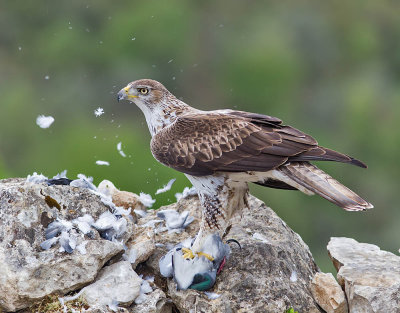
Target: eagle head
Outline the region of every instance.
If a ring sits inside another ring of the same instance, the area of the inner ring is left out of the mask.
[[[140,107],[147,106],[145,107],[151,108],[155,105],[164,102],[165,98],[169,93],[167,89],[160,83],[156,81],[149,79],[140,79],[142,80],[137,80],[130,83],[125,87],[120,90],[117,95],[118,101],[123,100],[128,100],[134,103]]]

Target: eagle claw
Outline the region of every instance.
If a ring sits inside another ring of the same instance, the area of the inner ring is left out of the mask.
[[[205,257],[212,262],[213,260],[214,262],[214,258],[210,255],[206,253],[202,252],[197,252],[194,254],[192,250],[188,248],[182,248],[183,255],[181,256],[186,259],[191,259],[195,258],[195,254],[197,254],[200,258],[200,256],[204,256]]]

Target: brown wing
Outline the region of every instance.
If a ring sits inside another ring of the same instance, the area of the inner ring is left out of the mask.
[[[184,173],[196,176],[210,175],[217,171],[237,172],[250,171],[267,171],[278,167],[294,157],[300,162],[303,154],[309,161],[312,157],[323,159],[326,149],[319,147],[316,141],[311,137],[292,127],[282,125],[279,119],[267,116],[238,111],[230,111],[226,113],[189,114],[181,116],[172,124],[155,135],[151,142],[151,149],[155,158],[162,163]],[[341,160],[336,161],[348,162],[352,161],[349,157],[336,153],[335,157],[343,156]]]

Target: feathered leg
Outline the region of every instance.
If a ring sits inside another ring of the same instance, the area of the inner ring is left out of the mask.
[[[244,208],[247,204],[248,187],[246,182],[238,180],[234,180],[222,173],[220,176],[213,176],[195,177],[187,175],[191,182],[198,192],[199,198],[203,208],[199,232],[192,246],[193,253],[203,252],[204,248],[204,243],[210,235],[216,234],[222,237],[229,224],[230,219],[235,212]]]

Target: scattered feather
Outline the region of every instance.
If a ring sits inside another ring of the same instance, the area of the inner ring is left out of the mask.
[[[168,183],[161,188],[157,190],[155,194],[157,195],[158,194],[163,193],[170,190],[173,184],[176,180],[177,179],[171,179]]]
[[[259,240],[263,242],[268,244],[269,242],[269,240],[259,233],[254,233],[252,236],[254,239]]]
[[[146,302],[148,296],[145,294],[151,293],[153,290],[151,286],[150,285],[148,280],[143,280],[141,284],[139,296],[135,299],[135,304],[140,304]]]
[[[85,255],[87,253],[86,248],[86,244],[89,242],[87,241],[83,241],[82,243],[76,246],[76,250],[79,252],[81,253],[79,254]]]
[[[177,200],[178,201],[183,198],[184,199],[191,196],[196,195],[197,195],[197,192],[195,188],[193,187],[185,187],[182,193],[176,193],[175,196]]]
[[[121,207],[116,206],[114,211],[113,214],[117,216],[129,216],[131,213],[131,208],[129,207],[128,209],[124,209],[124,207],[120,206]]]
[[[134,304],[139,304],[143,303],[147,301],[147,295],[143,293],[140,293],[138,297],[136,298],[134,302],[136,303]]]
[[[100,230],[104,230],[110,228],[112,228],[114,224],[117,220],[117,217],[107,210],[101,214],[97,220],[93,225],[96,229]]]
[[[154,281],[155,277],[153,276],[148,276],[144,278],[145,280],[149,282],[154,283]]]
[[[142,218],[146,216],[147,214],[147,212],[143,210],[135,209],[134,208],[134,213],[135,213],[137,217]]]
[[[298,278],[297,276],[297,272],[296,271],[292,271],[291,273],[290,280],[292,282],[296,282]]]
[[[63,172],[56,174],[55,177],[54,175],[52,179],[56,179],[67,178],[67,170],[66,170],[62,171]]]
[[[91,231],[91,226],[94,222],[94,220],[92,216],[88,214],[84,214],[86,215],[77,218],[72,221],[72,223],[78,227],[79,231],[86,235],[87,234]]]
[[[140,292],[143,293],[148,294],[146,293],[151,293],[153,290],[148,281],[147,280],[143,280],[140,288]]]
[[[114,312],[119,312],[119,302],[115,300],[112,300],[112,302],[108,304],[109,309],[113,311]]]
[[[54,237],[49,239],[48,239],[41,243],[40,246],[43,250],[47,250],[51,248],[52,246],[58,242],[59,238],[58,237]]]
[[[97,187],[93,184],[93,178],[91,177],[86,177],[86,176],[82,174],[78,174],[78,179],[75,180],[70,183],[70,186],[75,187],[82,188],[86,188],[95,191],[97,191]]]
[[[49,128],[51,125],[55,120],[52,116],[49,116],[39,115],[36,120],[36,124],[40,127],[44,129],[45,128]]]
[[[65,302],[73,301],[79,298],[83,292],[83,290],[84,292],[83,287],[79,292],[72,296],[59,297],[58,299],[63,306]]]
[[[66,231],[63,231],[60,236],[59,239],[60,246],[59,251],[59,252],[63,252],[72,253],[76,246],[76,239],[72,236]]]
[[[98,165],[104,165],[108,166],[111,164],[107,161],[97,160],[96,163]]]
[[[211,300],[213,300],[217,299],[222,295],[212,292],[208,292],[206,291],[204,292],[207,297]]]
[[[141,192],[139,196],[139,200],[143,205],[147,207],[151,207],[155,202],[157,200],[152,199],[151,195]]]
[[[99,232],[100,236],[105,239],[112,241],[114,241],[122,236],[126,232],[127,226],[127,220],[124,218],[119,218],[110,212],[106,211],[99,216],[99,218],[93,225]]]
[[[123,259],[126,261],[130,262],[131,264],[135,263],[135,262],[137,258],[137,253],[136,249],[132,248],[130,249],[128,249],[123,255]]]
[[[126,157],[126,155],[122,150],[122,142],[119,142],[117,145],[118,152],[119,152],[121,156]]]
[[[95,116],[98,117],[104,114],[104,109],[100,107],[98,108],[94,111]]]
[[[46,240],[53,238],[65,231],[69,231],[72,227],[72,223],[62,220],[56,220],[49,224],[45,231],[45,236]]]
[[[38,183],[42,183],[48,180],[48,178],[42,174],[37,174],[37,172],[35,172],[31,175],[28,175],[26,180],[27,182]]]
[[[63,312],[66,313],[64,312],[68,312],[68,308],[65,304],[64,302],[64,298],[59,297],[58,299],[60,303],[63,308]]]
[[[157,213],[157,217],[158,217],[166,221],[166,225],[168,229],[169,230],[178,229],[182,230],[192,222],[193,222],[194,218],[195,217],[189,216],[189,211],[185,211],[180,214],[176,210],[170,209],[166,210],[162,210],[158,212]]]
[[[159,223],[161,223],[164,221],[162,220],[151,220],[146,223],[140,226],[143,227],[148,227],[155,228],[155,225]]]

